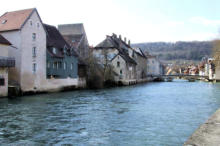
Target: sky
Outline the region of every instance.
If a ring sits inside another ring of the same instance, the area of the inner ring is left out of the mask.
[[[131,41],[131,43],[152,42],[163,41],[167,42],[186,41],[195,41],[212,40],[220,37],[220,0],[6,0],[1,2],[0,9],[0,16],[6,12],[36,7],[43,22],[51,25],[79,23],[83,23],[86,31],[89,43],[94,46],[96,45],[105,39],[106,35],[110,35],[113,33],[119,34]]]

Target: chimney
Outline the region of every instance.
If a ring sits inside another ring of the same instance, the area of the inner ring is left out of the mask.
[[[111,35],[115,38],[117,38],[117,35],[114,33]]]
[[[121,40],[121,35],[119,35],[119,39]]]
[[[128,43],[129,47],[131,43],[129,39]]]
[[[127,39],[126,41],[126,37],[124,37],[124,41],[126,44]]]

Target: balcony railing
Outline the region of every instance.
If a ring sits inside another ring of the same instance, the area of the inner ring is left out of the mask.
[[[14,58],[6,57],[1,57],[0,55],[0,67],[15,67],[15,59]]]

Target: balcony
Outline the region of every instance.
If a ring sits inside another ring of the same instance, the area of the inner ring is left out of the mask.
[[[0,67],[15,67],[15,59],[14,58],[6,57],[1,57],[0,55]]]

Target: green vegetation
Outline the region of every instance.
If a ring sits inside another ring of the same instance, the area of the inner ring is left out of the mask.
[[[160,60],[165,60],[163,61],[172,60],[188,60],[199,61],[204,57],[210,57],[212,54],[213,42],[209,41],[198,41],[188,42],[184,42],[180,41],[182,42],[171,43],[161,42],[145,43],[133,44],[133,47],[139,47],[143,49],[143,51],[146,51],[153,55],[157,56]]]

